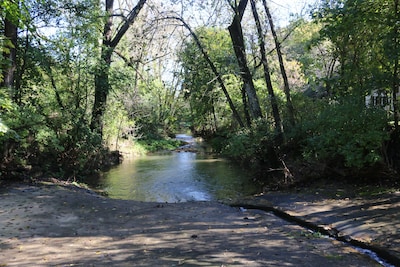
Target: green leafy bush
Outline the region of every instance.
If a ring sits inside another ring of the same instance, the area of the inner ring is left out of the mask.
[[[303,154],[305,158],[329,163],[341,161],[348,167],[353,167],[360,168],[364,166],[372,165],[382,160],[382,152],[381,150],[383,142],[389,138],[386,128],[387,120],[385,111],[374,108],[368,108],[361,104],[349,100],[345,100],[341,103],[337,103],[328,105],[318,114],[312,120],[311,118],[300,125],[302,134],[306,136],[302,142],[303,146]]]
[[[275,167],[279,164],[277,161],[275,140],[277,139],[270,122],[264,119],[259,119],[253,123],[251,127],[249,128],[242,129],[228,137],[226,142],[226,146],[222,149],[221,154],[234,160],[245,164],[249,163],[254,166],[262,165],[264,168]]]
[[[41,175],[55,175],[61,178],[66,178],[75,177],[85,173],[96,171],[99,167],[106,160],[108,152],[102,145],[102,141],[99,135],[91,131],[85,122],[81,120],[81,114],[75,114],[76,116],[67,113],[53,112],[46,114],[40,111],[32,105],[17,106],[15,105],[8,106],[2,104],[1,113],[1,129],[3,129],[0,135],[0,144],[2,157],[0,162],[3,170],[1,179],[9,179],[16,175],[20,175],[13,170],[27,170],[31,169],[33,173],[37,173]],[[0,103],[7,103],[5,100]]]

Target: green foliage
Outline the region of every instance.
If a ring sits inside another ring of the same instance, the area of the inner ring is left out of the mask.
[[[0,137],[0,142],[3,152],[6,157],[2,159],[12,166],[21,166],[30,165],[34,171],[46,172],[50,174],[54,174],[68,178],[84,173],[97,170],[99,166],[99,161],[103,160],[102,156],[105,152],[102,146],[101,139],[90,131],[88,127],[78,119],[63,118],[54,114],[50,117],[39,114],[35,107],[31,106],[14,108],[12,112],[3,115],[3,119],[9,130]]]
[[[2,117],[3,117],[14,109],[15,107],[14,103],[11,100],[8,93],[7,94],[6,89],[0,89],[0,138],[4,135],[9,131],[9,128]]]
[[[393,3],[381,0],[326,1],[319,11],[317,23],[298,21],[288,27],[288,33],[297,22],[297,27],[288,38],[282,40],[292,92],[299,90],[291,96],[296,112],[297,127],[293,128],[285,121],[285,109],[281,109],[286,142],[281,148],[275,144],[276,137],[269,118],[257,121],[247,129],[236,130],[230,109],[213,73],[193,40],[188,38],[178,57],[184,72],[177,80],[183,80],[182,89],[179,81],[169,82],[163,76],[161,54],[170,55],[163,47],[156,53],[145,37],[166,41],[165,37],[157,39],[153,28],[149,28],[145,20],[123,40],[113,56],[109,78],[112,89],[108,99],[103,125],[103,139],[88,128],[94,99],[94,78],[102,66],[97,65],[99,54],[99,41],[105,17],[98,0],[72,1],[51,0],[47,1],[20,1],[2,0],[2,16],[16,22],[21,30],[28,30],[19,36],[15,88],[0,89],[0,144],[2,175],[4,166],[13,169],[30,165],[32,170],[42,173],[57,174],[70,178],[95,170],[108,161],[109,150],[103,147],[105,140],[109,147],[119,149],[124,141],[141,151],[171,150],[180,145],[179,141],[167,138],[183,125],[203,134],[218,134],[212,141],[213,147],[232,159],[268,168],[279,164],[277,155],[286,149],[302,159],[359,168],[382,161],[382,144],[388,137],[386,129],[387,117],[384,111],[364,107],[364,97],[372,88],[388,91],[398,88],[398,63],[399,59],[398,16],[394,11]],[[220,28],[199,27],[195,32],[219,72],[237,109],[243,112],[242,85],[228,30]],[[272,113],[261,68],[257,67],[259,59],[255,57],[249,59],[261,105],[268,116]],[[285,105],[285,96],[282,92],[278,64],[271,55],[271,78],[280,105]],[[11,40],[6,40],[0,30],[0,53],[10,52]],[[40,25],[49,25],[52,33],[40,39]],[[337,98],[346,95],[354,97],[358,102]],[[308,83],[308,90],[303,93],[304,85],[303,76]],[[316,94],[323,86],[327,94]],[[300,70],[302,75],[291,75]],[[326,96],[331,99],[316,99]]]
[[[310,117],[302,123],[300,133],[302,134],[303,154],[306,160],[315,160],[321,162],[326,162],[332,164],[340,164],[342,162],[345,166],[350,167],[361,168],[382,161],[382,146],[384,141],[388,139],[388,133],[386,129],[387,121],[385,111],[373,108],[367,108],[361,104],[344,100],[344,102],[327,105],[320,113]]]
[[[292,99],[296,112],[296,119],[300,124],[305,123],[314,119],[324,108],[330,104],[328,99],[322,98],[323,99],[308,96],[306,93],[301,92],[297,92],[292,94]],[[289,129],[289,134],[297,129]]]
[[[28,166],[33,175],[48,174],[68,178],[74,178],[88,172],[94,172],[103,164],[108,164],[108,150],[104,148],[100,136],[91,132],[88,126],[88,109],[93,82],[94,57],[97,57],[99,11],[96,7],[95,1],[88,0],[84,1],[67,3],[62,1],[24,1],[27,8],[21,13],[27,20],[32,17],[29,21],[29,25],[25,25],[28,30],[34,30],[36,25],[42,23],[53,27],[50,35],[43,39],[37,39],[39,35],[31,35],[28,31],[23,39],[18,40],[18,49],[16,78],[15,87],[6,92],[0,94],[0,144],[2,157],[1,164],[5,171],[1,173],[6,176],[12,174],[12,169],[23,169]],[[29,11],[34,15],[24,14]]]
[[[0,137],[6,133],[7,133],[9,129],[2,121],[0,117]]]
[[[22,23],[26,23],[28,19],[29,15],[27,11],[25,5],[25,1],[23,0],[18,1],[6,0],[2,0],[1,2],[0,0],[0,5],[2,13],[2,16],[7,17],[7,19],[11,21],[16,25],[17,25],[22,22]],[[20,12],[22,11],[26,11],[27,12]]]
[[[103,138],[107,143],[109,148],[115,148],[115,150],[119,150],[118,143],[123,138],[132,141],[136,139],[138,134],[136,129],[135,122],[129,117],[128,113],[122,104],[114,99],[115,98],[111,98],[107,106],[107,110],[104,117]]]
[[[234,160],[245,164],[250,163],[255,166],[262,165],[265,167],[272,166],[276,167],[277,162],[275,147],[275,139],[276,137],[273,128],[269,122],[263,119],[258,120],[253,122],[252,126],[249,128],[239,130],[227,138],[225,145],[221,152],[221,154]]]
[[[312,21],[308,21],[301,19],[290,23],[289,29],[294,28],[294,30],[283,44],[284,52],[288,61],[285,65],[286,68],[297,63],[300,68],[302,74],[306,80],[309,87],[313,88],[315,90],[319,89],[318,87],[322,85],[322,81],[330,75],[332,64],[335,62],[330,53],[332,46],[330,42],[326,40],[321,40],[320,33],[323,24]],[[292,73],[298,73],[293,71],[293,72],[289,74],[289,80],[293,74]],[[297,84],[291,83],[292,89]]]
[[[140,83],[140,89],[142,104],[140,108],[138,122],[140,123],[142,135],[148,136],[150,138],[162,138],[173,133],[177,126],[178,115],[177,113],[179,106],[177,102],[177,96],[174,88],[165,83],[160,79],[149,77],[149,80],[145,83]],[[183,110],[178,111],[183,113]]]
[[[140,140],[137,142],[147,150],[145,151],[152,152],[162,151],[169,150],[173,150],[182,145],[182,142],[178,140],[172,139],[147,139],[145,140]]]
[[[330,51],[333,59],[337,61],[333,75],[325,77],[331,87],[331,93],[342,96],[347,95],[353,95],[357,94],[362,96],[374,89],[384,90],[391,87],[395,65],[399,60],[399,52],[400,43],[398,37],[398,27],[397,22],[399,19],[394,7],[396,1],[369,0],[365,1],[357,0],[352,1],[333,1],[325,2],[316,14],[316,18],[321,22],[323,26],[320,32],[321,36],[321,42],[328,40],[332,43],[332,48]],[[398,90],[396,87],[391,90]],[[398,75],[394,79],[398,79]]]
[[[77,123],[71,130],[71,134],[72,135],[66,135],[64,139],[59,140],[61,146],[52,146],[53,151],[48,151],[49,154],[56,158],[56,162],[53,162],[52,167],[58,166],[59,170],[53,170],[67,178],[75,178],[83,175],[90,174],[95,172],[104,166],[110,164],[108,161],[110,156],[107,149],[103,147],[101,138],[98,134],[91,131],[87,124],[81,124]],[[75,131],[75,135],[72,134]]]
[[[224,95],[213,72],[200,51],[196,43],[192,39],[186,43],[183,50],[179,55],[179,59],[184,69],[183,77],[184,81],[185,99],[189,101],[194,129],[199,132],[214,132],[220,127],[224,127],[228,126],[232,123],[231,112]],[[196,34],[200,40],[204,49],[215,66],[226,84],[228,92],[236,106],[240,109],[241,98],[240,89],[241,83],[235,74],[238,72],[236,61],[229,34],[226,30],[215,28],[208,28],[204,27],[196,30]]]
[[[348,167],[357,170],[383,161],[383,144],[389,139],[389,133],[387,129],[387,116],[385,110],[365,107],[363,102],[357,101],[353,98],[330,102],[326,100],[311,99],[300,94],[294,94],[293,101],[298,111],[298,124],[293,128],[286,129],[286,142],[281,148],[275,142],[276,137],[269,121],[263,120],[256,121],[249,129],[242,129],[230,135],[226,138],[213,141],[215,147],[223,147],[221,151],[222,155],[252,166],[267,168],[276,168],[280,164],[278,155],[286,155],[292,159],[323,163],[332,166],[341,168]]]

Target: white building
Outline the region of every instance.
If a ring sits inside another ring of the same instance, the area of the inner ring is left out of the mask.
[[[385,109],[387,111],[393,111],[393,107],[392,94],[386,91],[373,90],[372,94],[366,96],[365,99],[366,106],[373,107],[381,107]],[[399,91],[396,95],[398,100],[400,96],[400,95]]]

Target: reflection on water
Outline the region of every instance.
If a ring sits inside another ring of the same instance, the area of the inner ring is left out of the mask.
[[[103,189],[108,192],[110,198],[129,199],[141,201],[172,202],[197,201],[219,200],[233,198],[243,195],[248,195],[256,193],[258,188],[252,181],[248,174],[225,160],[216,158],[208,158],[196,153],[185,152],[175,153],[165,155],[147,156],[132,160],[126,160],[120,165],[106,173],[101,183]]]

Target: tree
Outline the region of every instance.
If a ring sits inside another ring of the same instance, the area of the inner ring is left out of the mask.
[[[3,46],[0,51],[3,55],[2,54],[3,60],[2,58],[1,66],[2,72],[0,78],[0,87],[12,88],[14,83],[14,77],[16,68],[17,44],[17,35],[18,25],[21,19],[23,19],[22,14],[20,11],[20,6],[24,2],[14,1],[5,0],[1,2],[2,15],[3,21],[2,20],[3,32],[4,33],[0,36]]]
[[[265,47],[264,36],[256,7],[255,0],[250,0],[254,18],[255,19],[258,35],[259,43],[261,58],[261,63],[263,66],[264,72],[264,76],[270,98],[271,106],[275,124],[275,129],[277,136],[277,140],[280,144],[283,140],[283,135],[281,121],[281,117],[280,117],[278,105],[271,81],[270,71],[266,55],[266,51]]]
[[[386,43],[388,47],[388,51],[386,54],[389,60],[389,62],[392,67],[392,85],[391,90],[393,102],[394,120],[395,129],[398,134],[399,132],[399,110],[398,95],[400,88],[400,68],[399,64],[400,58],[400,36],[399,38],[400,31],[400,27],[399,23],[400,19],[400,0],[393,0],[393,10],[389,6],[389,11],[392,10],[392,11],[388,17],[387,25],[392,28],[388,33],[388,37]]]
[[[358,96],[360,102],[364,102],[364,96],[374,90],[389,91],[393,98],[393,111],[396,130],[398,126],[399,114],[396,94],[399,89],[399,69],[398,71],[400,41],[398,36],[399,32],[399,0],[383,1],[374,1],[348,0],[346,1],[332,1],[323,5],[317,14],[324,26],[321,31],[322,37],[332,41],[334,57],[338,58],[339,66],[335,79],[328,81],[333,86],[333,94],[337,96],[349,95],[349,94]]]
[[[297,85],[291,84],[292,87],[297,87],[297,89],[304,89],[308,95],[316,95],[320,96],[329,95],[331,91],[329,87],[329,83],[325,82],[332,80],[337,73],[338,60],[336,56],[332,51],[332,43],[329,39],[321,40],[320,35],[320,31],[323,24],[316,21],[306,21],[302,19],[292,22],[288,27],[289,29],[293,29],[282,47],[286,56],[286,60],[295,64],[298,64],[301,69],[301,73],[304,77],[307,85],[302,88]]]
[[[249,0],[240,0],[240,2],[235,1],[235,3],[231,6],[234,12],[234,16],[231,24],[228,28],[231,38],[234,50],[240,70],[240,74],[244,83],[243,87],[246,94],[249,106],[250,113],[253,119],[262,118],[262,113],[257,94],[254,86],[252,74],[251,73],[247,62],[245,45],[241,23],[245,9]]]
[[[107,13],[107,19],[104,25],[100,59],[99,63],[99,67],[95,75],[95,97],[92,111],[91,130],[102,134],[102,121],[106,106],[107,98],[110,89],[109,76],[109,72],[111,64],[111,58],[115,49],[130,26],[135,20],[146,2],[146,0],[139,0],[136,5],[122,21],[120,25],[117,26],[113,25],[114,11],[114,0],[106,0],[105,9]],[[113,37],[113,31],[114,27],[117,29],[115,34]]]
[[[315,15],[317,26],[321,26],[318,45],[311,43],[314,48],[319,48],[323,55],[328,55],[325,66],[325,76],[319,76],[325,80],[326,99],[322,100],[322,105],[314,115],[303,121],[303,134],[307,134],[302,145],[306,148],[303,154],[320,161],[324,158],[330,166],[350,166],[355,170],[382,162],[383,157],[392,166],[391,162],[398,160],[398,134],[392,134],[392,140],[388,141],[388,121],[383,109],[379,107],[366,107],[365,96],[374,91],[385,94],[392,95],[394,112],[389,114],[395,115],[388,120],[394,120],[394,128],[398,128],[396,116],[397,111],[398,73],[397,67],[399,54],[398,25],[399,17],[397,0],[383,1],[372,1],[348,0],[346,1],[325,1]],[[390,145],[387,150],[382,149],[386,143]],[[308,62],[308,58],[302,58],[303,62]]]
[[[188,24],[185,23],[182,19],[178,18],[175,18],[182,22],[186,29],[188,29],[190,33],[202,55],[211,69],[221,88],[225,96],[231,110],[234,117],[241,127],[245,127],[236,108],[227,90],[220,74],[201,43],[195,32],[192,31]]]
[[[3,58],[5,59],[8,66],[4,68],[3,73],[3,80],[0,85],[6,87],[10,88],[13,86],[15,69],[16,69],[16,58],[17,36],[17,28],[16,23],[11,21],[10,15],[6,15],[4,23],[5,27],[5,31],[4,37],[9,43],[8,48],[3,50]]]
[[[215,118],[215,112],[219,102],[219,90],[221,89],[234,118],[240,127],[245,127],[238,112],[236,106],[226,85],[224,79],[229,74],[232,58],[230,51],[232,51],[231,45],[227,43],[227,39],[224,31],[219,29],[200,28],[195,33],[189,28],[193,41],[187,42],[183,51],[181,54],[180,59],[183,64],[184,70],[185,88],[187,96],[191,96],[194,101],[192,108],[198,109],[198,118],[204,117],[205,113],[211,112]],[[216,81],[219,87],[217,92],[213,88],[217,86],[214,81]]]
[[[75,1],[34,1],[26,0],[20,10],[27,12],[19,25],[21,33],[18,37],[17,48],[15,84],[13,91],[13,100],[10,105],[4,99],[1,92],[0,104],[4,110],[1,115],[1,119],[8,126],[8,131],[0,137],[1,151],[3,156],[1,164],[6,163],[12,166],[17,166],[29,164],[35,169],[41,168],[49,172],[53,171],[60,172],[60,176],[74,175],[79,172],[95,170],[104,152],[100,138],[89,130],[89,104],[91,100],[93,85],[93,72],[94,60],[98,43],[98,20],[100,12],[95,0]]]
[[[273,20],[271,14],[267,5],[266,0],[263,0],[263,4],[268,20],[273,37],[277,54],[278,55],[279,65],[282,77],[284,84],[284,90],[286,98],[286,105],[288,113],[289,121],[292,127],[295,124],[294,111],[293,105],[291,100],[289,83],[288,80],[287,75],[284,64],[283,59],[281,48],[281,44],[278,39],[278,37],[275,30]],[[251,1],[254,2],[254,0]]]

